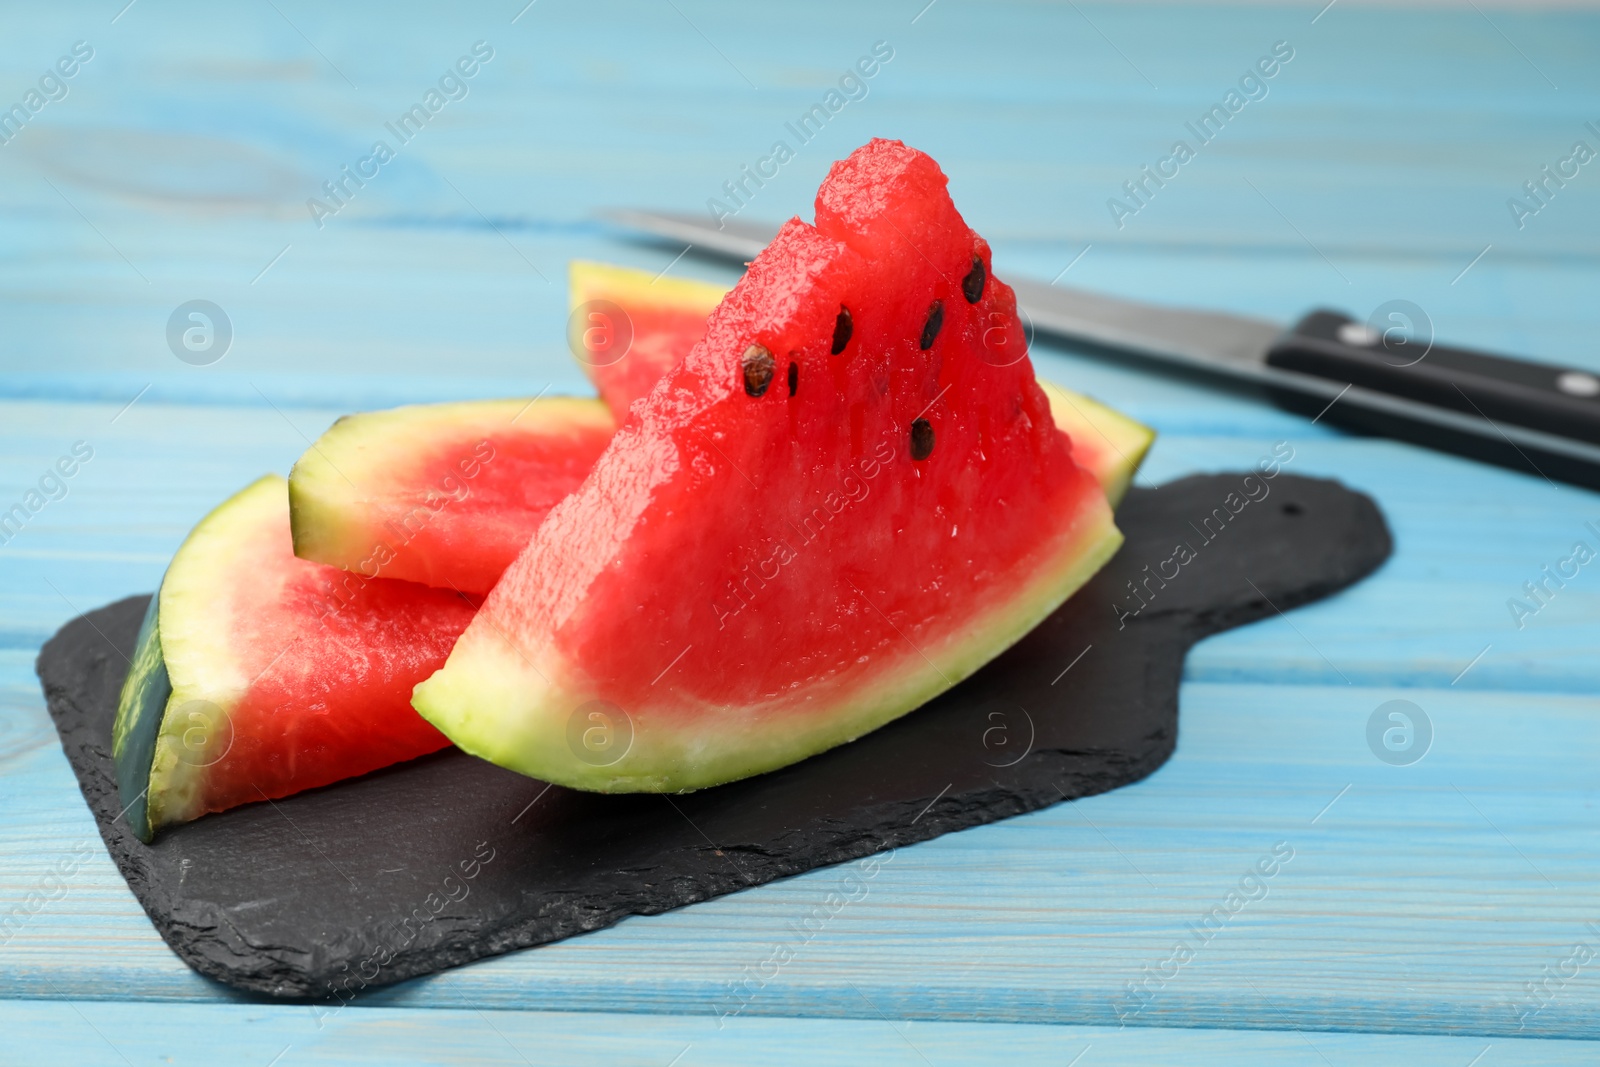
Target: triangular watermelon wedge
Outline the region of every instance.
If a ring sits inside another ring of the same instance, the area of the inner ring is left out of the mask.
[[[1027,359],[1012,356],[1023,335],[1010,289],[991,275],[988,246],[957,215],[936,163],[897,142],[874,141],[834,167],[817,197],[817,227],[792,219],[710,318],[705,339],[640,403],[577,491],[557,505],[490,595],[440,671],[415,689],[414,706],[465,750],[548,782],[604,791],[676,791],[700,788],[777,768],[861,735],[907,712],[966,677],[1035,626],[1104,564],[1122,541],[1101,485],[1073,461]]]
[[[232,496],[203,519],[181,545],[150,604],[121,694],[113,731],[113,752],[120,796],[128,823],[147,842],[159,828],[246,803],[275,799],[439,750],[450,743],[408,706],[412,687],[439,667],[476,606],[452,591],[382,578],[368,580],[295,557],[291,552],[287,487],[282,477],[269,474]]]

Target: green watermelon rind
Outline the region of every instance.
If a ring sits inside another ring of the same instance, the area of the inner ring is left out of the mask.
[[[600,792],[687,792],[772,771],[858,738],[914,710],[966,678],[1023,637],[1078,590],[1116,553],[1123,539],[1103,498],[1080,513],[1076,535],[1064,540],[1052,572],[1041,569],[1022,596],[996,609],[988,620],[949,636],[942,648],[905,646],[897,652],[900,669],[883,671],[874,685],[857,691],[847,703],[833,704],[825,717],[787,703],[727,710],[708,706],[678,717],[689,729],[675,730],[630,718],[631,743],[625,755],[610,765],[598,766],[579,758],[569,740],[569,721],[594,695],[580,686],[563,686],[567,665],[548,653],[536,665],[506,639],[458,641],[449,666],[415,688],[412,706],[467,752],[525,775],[571,788]],[[782,715],[783,727],[774,730],[763,720]]]
[[[114,768],[120,803],[125,817],[140,839],[148,843],[155,833],[149,818],[148,794],[152,762],[163,719],[171,697],[171,685],[162,650],[160,635],[159,590],[152,597],[143,618],[129,672],[121,691],[113,728]]]

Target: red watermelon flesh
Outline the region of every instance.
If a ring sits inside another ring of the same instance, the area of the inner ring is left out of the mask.
[[[286,484],[279,476],[260,479],[217,508],[197,526],[174,557],[142,629],[132,671],[124,687],[113,737],[119,783],[130,821],[146,840],[160,827],[243,804],[289,795],[439,750],[450,742],[410,707],[411,688],[438,668],[474,614],[475,605],[452,591],[386,579],[362,580],[337,569],[298,559],[291,551]]]
[[[988,247],[959,219],[934,161],[896,142],[875,141],[835,167],[818,195],[817,228],[792,219],[710,318],[705,338],[633,411],[584,484],[555,509],[491,594],[442,670],[416,689],[414,706],[466,750],[549,782],[608,791],[694,789],[779,767],[875,729],[956,683],[1022,636],[1098,569],[1121,542],[1103,491],[1076,463],[1026,360],[996,359],[983,340],[994,313],[1020,338],[1011,291],[989,274]]]

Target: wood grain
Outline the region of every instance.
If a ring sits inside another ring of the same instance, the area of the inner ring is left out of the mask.
[[[751,1063],[806,1066],[821,1062],[857,1062],[914,1067],[948,1064],[1082,1063],[1114,1067],[1145,1067],[1156,1062],[1216,1066],[1258,1061],[1286,1067],[1327,1067],[1328,1063],[1403,1062],[1418,1067],[1460,1067],[1482,1054],[1481,1063],[1572,1065],[1592,1063],[1593,1046],[1582,1042],[1356,1034],[1078,1027],[909,1021],[757,1018],[730,1020],[720,1029],[714,1019],[621,1014],[444,1010],[422,1013],[383,1009],[349,1010],[319,1021],[307,1009],[270,1006],[140,1005],[87,1001],[34,1002],[0,1001],[0,1021],[9,1036],[8,1063],[29,1067],[69,1062],[87,1067],[124,1067],[128,1063],[158,1062],[181,1067],[226,1063],[298,1065],[407,1063],[504,1067],[616,1064],[620,1067],[742,1067]]]

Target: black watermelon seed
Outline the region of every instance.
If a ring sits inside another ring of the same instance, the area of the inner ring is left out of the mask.
[[[920,461],[927,459],[933,450],[935,437],[934,431],[930,423],[926,419],[918,418],[912,424],[910,432],[910,439],[911,455],[913,460]]]
[[[976,304],[982,296],[986,281],[986,272],[982,259],[974,255],[972,269],[964,278],[962,284],[962,291],[968,303]]]
[[[792,397],[796,394],[798,383],[798,365],[791,361],[788,366],[787,376],[788,394]]]
[[[770,351],[760,344],[751,344],[744,353],[742,359],[742,368],[744,387],[750,397],[760,397],[765,393],[773,378],[775,369],[774,360]]]
[[[841,306],[835,325],[831,348],[831,354],[837,355],[843,351],[852,336],[853,328],[852,318],[848,309]]]
[[[941,328],[943,319],[943,312],[942,301],[936,300],[931,307],[920,337],[919,345],[920,349],[926,351],[932,346]]]

